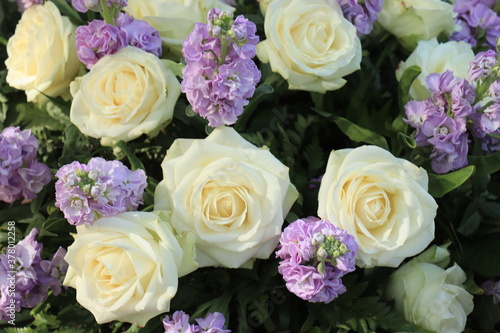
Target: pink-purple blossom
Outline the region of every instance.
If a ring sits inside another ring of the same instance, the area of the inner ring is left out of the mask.
[[[152,27],[149,23],[143,20],[134,19],[126,14],[121,13],[117,21],[118,27],[125,33],[126,43],[128,45],[133,46],[153,54],[159,58],[162,54],[162,41],[157,30]]]
[[[91,224],[100,217],[113,216],[123,212],[136,210],[142,202],[143,191],[147,185],[145,172],[141,170],[130,171],[121,161],[107,161],[99,157],[94,157],[86,165],[76,161],[62,167],[55,173],[58,180],[55,185],[56,191],[56,201],[55,206],[61,209],[69,223],[74,225]]]
[[[90,10],[96,12],[103,10],[100,0],[72,0],[72,4],[75,9],[80,12],[84,13]],[[113,7],[119,10],[127,5],[127,0],[106,0],[106,7]]]
[[[44,186],[50,182],[52,175],[49,168],[44,164],[36,160],[36,156],[38,149],[38,140],[32,135],[30,130],[25,130],[21,131],[18,127],[6,127],[0,134],[0,200],[9,203],[22,198],[29,200],[34,199]]]
[[[175,333],[179,332],[186,333],[229,333],[232,331],[225,328],[225,319],[222,313],[217,312],[213,313],[209,313],[203,318],[196,318],[195,320],[198,324],[189,324],[190,316],[182,311],[176,311],[170,316],[167,315],[163,320],[163,322],[165,333]]]
[[[355,270],[355,259],[358,248],[357,244],[353,236],[325,220],[321,220],[315,217],[310,217],[297,220],[286,227],[281,236],[276,256],[282,259],[277,270],[282,275],[288,289],[297,296],[308,301],[329,303],[347,290],[340,279],[346,274]]]
[[[485,282],[484,282],[482,286],[485,295],[489,295],[493,296],[493,303],[497,305],[500,301],[500,281],[495,281],[489,280]]]
[[[57,296],[61,291],[61,285],[67,270],[68,264],[63,260],[66,252],[63,248],[59,248],[53,256],[51,260],[42,260],[41,253],[43,249],[43,245],[36,240],[39,230],[34,228],[25,238],[20,241],[13,248],[9,247],[6,253],[0,254],[0,320],[11,320],[12,311],[19,311],[23,308],[33,308],[45,300],[48,296],[50,290]],[[14,263],[9,259],[13,257],[16,259]],[[14,290],[10,290],[12,285],[15,285]]]
[[[381,11],[383,0],[367,0],[362,3],[359,3],[358,0],[339,0],[338,2],[341,7],[344,17],[352,23],[356,28],[358,37],[360,37],[371,32],[373,28],[373,23],[377,18],[377,14]]]
[[[255,34],[256,30],[255,24],[240,15],[233,22],[232,15],[213,7],[207,15],[208,24],[197,23],[192,31],[183,43],[183,54],[186,64],[183,70],[183,79],[181,87],[192,107],[193,111],[209,121],[209,126],[215,127],[234,124],[254,93],[256,85],[261,78],[261,74],[252,59],[256,55],[255,47],[259,39]]]
[[[490,76],[492,68],[498,64],[498,56],[495,51],[489,50],[485,52],[480,52],[476,55],[474,59],[470,64],[470,68],[468,73],[471,80],[476,81],[483,80]]]

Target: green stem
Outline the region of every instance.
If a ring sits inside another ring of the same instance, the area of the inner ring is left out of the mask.
[[[112,12],[111,14],[109,7],[106,4],[106,0],[100,0],[100,2],[102,9],[100,12],[106,23],[112,25],[116,25],[115,18],[115,17]]]
[[[5,45],[3,46],[7,46],[8,40],[0,36],[0,44]]]

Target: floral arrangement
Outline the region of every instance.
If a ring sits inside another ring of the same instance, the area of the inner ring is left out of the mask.
[[[9,0],[0,2],[0,328],[6,332],[194,332],[379,332],[500,333],[500,0]]]

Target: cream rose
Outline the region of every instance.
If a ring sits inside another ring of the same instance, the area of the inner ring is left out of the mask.
[[[422,262],[414,264],[410,262],[397,270],[392,276],[387,286],[387,293],[390,299],[395,299],[395,310],[408,320],[427,329],[442,333],[459,333],[464,331],[468,315],[473,311],[473,296],[466,291],[462,285],[466,279],[465,272],[456,264],[446,270],[431,263]]]
[[[142,0],[128,0],[128,4],[124,9],[127,13],[135,18],[144,20],[151,24],[159,33],[162,40],[172,54],[173,58],[180,58],[182,51],[182,42],[192,30],[196,22],[207,23],[207,14],[210,9],[215,7],[227,11],[233,12],[234,8],[219,0],[150,0],[146,1]]]
[[[144,134],[153,134],[172,120],[175,104],[180,94],[180,84],[172,71],[166,68],[163,62],[154,55],[134,47],[126,47],[114,54],[102,58],[86,75],[72,83],[71,92],[74,98],[70,112],[71,121],[86,135],[97,138],[101,138],[101,144],[107,146],[115,145],[119,140],[130,141]]]
[[[346,83],[343,77],[359,69],[361,60],[361,45],[354,26],[344,18],[341,8],[335,0],[275,0],[268,4],[264,26],[267,39],[257,45],[257,55],[262,62],[269,62],[273,71],[278,73],[288,81],[290,89],[322,92],[339,89]]]
[[[449,41],[445,43],[438,43],[435,37],[428,41],[420,41],[415,49],[406,61],[400,63],[396,72],[396,76],[399,81],[406,68],[417,65],[421,68],[422,72],[413,83],[410,89],[410,95],[414,100],[423,100],[432,96],[427,86],[426,81],[427,76],[432,73],[442,73],[448,70],[453,71],[454,75],[463,78],[468,78],[469,63],[474,59],[474,53],[469,43],[463,42]]]
[[[374,146],[363,146],[355,149],[343,149],[331,152],[325,173],[322,179],[319,191],[318,216],[345,230],[356,238],[359,247],[356,263],[361,267],[385,266],[396,267],[407,257],[413,256],[424,250],[434,237],[434,219],[438,205],[427,191],[428,179],[426,171],[403,159],[397,158],[384,149]]]
[[[413,50],[416,46],[418,41],[423,40],[428,40],[442,33],[451,34],[455,28],[455,23],[453,19],[453,5],[440,0],[385,0],[382,6],[382,10],[378,13],[377,20],[385,29],[399,39],[402,45],[409,50]]]
[[[63,17],[54,3],[48,1],[43,5],[35,5],[26,10],[19,21],[14,34],[9,40],[7,46],[8,57],[5,63],[7,70],[6,82],[14,88],[26,91],[27,100],[31,102],[45,103],[49,100],[44,94],[51,97],[61,96],[65,99],[70,99],[69,84],[74,78],[82,67],[82,65],[77,56],[74,38],[75,27],[67,17]]]
[[[177,232],[192,232],[196,235],[197,259],[200,266],[224,266],[237,269],[252,258],[267,259],[276,247],[285,217],[298,196],[298,192],[290,182],[287,168],[266,149],[259,149],[242,138],[234,129],[227,127],[218,127],[205,139],[177,139],[168,150],[162,165],[164,179],[158,184],[155,194],[155,209],[172,211],[172,224]]]
[[[91,226],[78,226],[74,242],[68,249],[65,259],[69,265],[68,271],[63,284],[77,289],[77,301],[91,312],[99,324],[115,320],[133,323],[143,327],[150,318],[169,310],[170,301],[176,293],[179,277],[192,271],[195,267],[182,258],[189,257],[189,250],[185,253],[166,222],[162,221],[157,214],[146,212],[126,212],[113,217],[100,218]]]

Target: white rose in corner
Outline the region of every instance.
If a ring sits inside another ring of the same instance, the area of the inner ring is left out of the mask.
[[[269,62],[273,71],[278,73],[288,81],[290,89],[322,92],[339,89],[346,83],[343,77],[359,69],[361,60],[361,45],[354,26],[344,18],[342,11],[336,0],[275,0],[269,3],[265,17],[265,29],[266,39],[257,45],[257,55],[262,62]]]
[[[290,182],[287,168],[266,149],[259,149],[242,138],[234,129],[227,127],[218,127],[205,139],[177,139],[170,148],[162,164],[164,178],[157,186],[155,194],[155,210],[168,210],[172,212],[172,224],[176,232],[192,231],[196,235],[197,261],[200,266],[224,266],[237,269],[252,258],[267,259],[274,250],[278,242],[284,220],[293,203],[298,197],[298,192]]]
[[[182,53],[182,42],[192,30],[196,22],[207,23],[207,14],[210,9],[215,7],[227,11],[233,12],[234,8],[219,0],[150,0],[146,1],[142,0],[128,0],[128,4],[124,9],[127,13],[135,18],[145,20],[158,31],[163,42],[168,48],[174,58],[180,58]]]
[[[378,13],[377,20],[385,29],[399,39],[402,45],[409,50],[413,50],[416,46],[418,41],[423,40],[428,40],[442,33],[451,34],[455,28],[455,23],[453,17],[453,5],[440,0],[385,0],[382,6],[382,10]]]
[[[69,84],[74,78],[82,67],[76,52],[74,37],[75,26],[67,18],[62,16],[54,3],[48,1],[43,5],[35,5],[26,10],[19,21],[14,34],[9,40],[7,46],[8,57],[5,63],[7,70],[6,80],[9,85],[17,89],[25,91],[29,102],[45,103],[49,100],[44,94],[51,97],[61,96],[65,99],[70,99]]]
[[[318,198],[318,216],[345,230],[356,238],[359,247],[356,262],[359,267],[383,266],[396,267],[406,258],[417,254],[424,250],[434,237],[434,219],[437,209],[437,203],[427,191],[428,177],[426,171],[406,160],[394,157],[390,152],[375,146],[364,146],[354,149],[342,149],[331,152],[325,173],[321,182]]]
[[[415,49],[406,61],[400,63],[396,72],[396,76],[399,81],[406,69],[414,65],[418,65],[422,71],[413,83],[410,89],[410,95],[413,99],[422,100],[429,98],[431,94],[427,86],[426,81],[427,76],[432,73],[442,73],[448,70],[453,71],[454,75],[463,78],[468,78],[469,63],[474,59],[474,53],[470,44],[463,42],[449,41],[445,43],[438,43],[437,39],[434,38],[428,41],[420,41]]]
[[[166,68],[163,62],[154,55],[134,47],[126,47],[113,54],[100,59],[85,76],[72,82],[71,89],[74,98],[70,112],[71,121],[86,135],[97,138],[101,138],[101,145],[112,146],[120,140],[127,141],[133,140],[143,134],[155,135],[157,131],[171,121],[175,104],[180,94],[180,84],[171,70]]]
[[[78,226],[74,242],[68,249],[65,259],[69,265],[68,271],[63,284],[77,289],[77,301],[91,312],[99,324],[117,320],[133,323],[143,327],[150,318],[169,310],[170,301],[176,293],[179,277],[192,271],[195,267],[182,257],[190,257],[190,253],[184,253],[176,238],[172,233],[168,224],[160,219],[157,214],[146,212],[126,212],[113,217],[100,218],[91,226]],[[184,269],[183,264],[187,264],[188,270]]]
[[[411,262],[397,269],[389,281],[387,287],[387,294],[390,299],[395,299],[395,310],[408,320],[427,329],[442,333],[459,333],[464,331],[468,315],[473,311],[473,296],[466,291],[461,285],[466,279],[465,272],[456,264],[446,270],[431,263],[422,262],[415,264]]]

